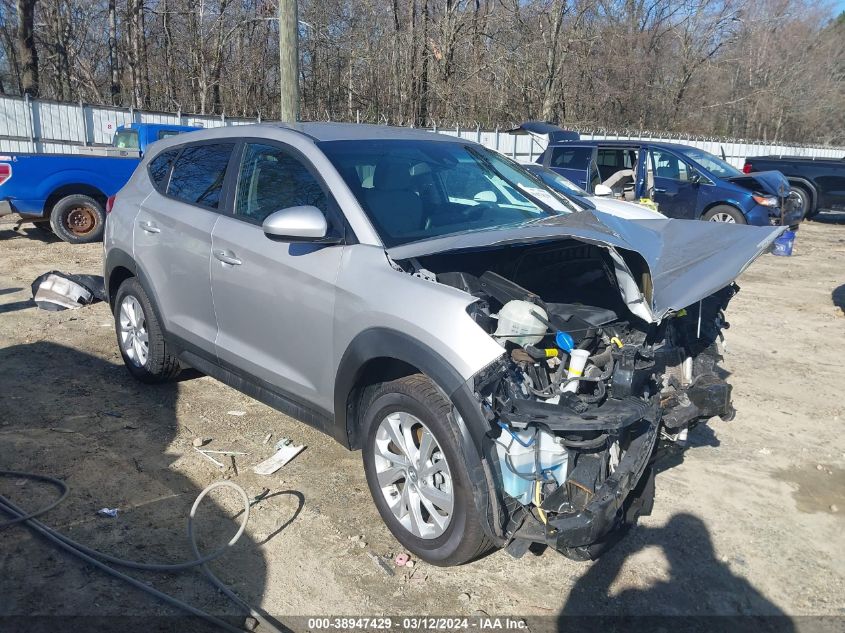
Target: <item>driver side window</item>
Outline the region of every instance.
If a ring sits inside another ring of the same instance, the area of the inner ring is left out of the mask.
[[[273,212],[293,206],[310,205],[318,208],[327,215],[328,201],[322,187],[301,161],[277,146],[257,144],[248,144],[245,148],[240,168],[235,206],[235,216],[260,224]]]

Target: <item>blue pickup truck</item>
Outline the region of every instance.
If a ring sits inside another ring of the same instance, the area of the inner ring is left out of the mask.
[[[59,237],[68,243],[86,243],[100,240],[103,233],[107,202],[129,179],[147,146],[158,140],[199,128],[186,126],[150,124],[135,124],[119,127],[115,135],[112,148],[79,148],[79,154],[0,154],[0,216],[12,213],[20,214],[23,220],[36,221],[36,226],[51,230]]]

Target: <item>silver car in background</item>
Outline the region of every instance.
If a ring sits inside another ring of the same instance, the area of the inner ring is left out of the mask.
[[[393,534],[410,551],[435,565],[461,564],[499,546],[518,556],[537,541],[579,560],[597,556],[621,530],[650,508],[653,495],[652,462],[660,443],[682,437],[686,429],[713,416],[732,417],[731,388],[718,374],[723,309],[737,289],[733,280],[779,233],[774,229],[665,220],[630,221],[592,211],[580,211],[514,162],[475,143],[422,131],[363,125],[301,124],[245,126],[195,132],[156,143],[113,202],[105,230],[105,276],[121,354],[131,375],[145,382],[163,382],[188,365],[326,432],[351,449],[360,449],[375,505]]]

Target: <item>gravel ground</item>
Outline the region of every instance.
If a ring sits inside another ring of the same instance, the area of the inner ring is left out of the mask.
[[[516,560],[499,551],[461,568],[443,569],[420,563],[389,576],[372,558],[397,553],[399,547],[380,520],[367,489],[360,458],[319,433],[207,377],[189,373],[173,384],[149,388],[132,380],[121,364],[107,305],[55,313],[37,310],[29,300],[32,279],[49,270],[100,274],[102,245],[71,246],[27,228],[15,232],[9,216],[0,225],[0,468],[50,473],[68,481],[71,495],[45,518],[46,523],[93,547],[143,561],[171,561],[191,557],[183,526],[190,506],[200,489],[224,476],[243,485],[251,495],[271,491],[253,510],[245,537],[213,569],[241,595],[297,630],[305,626],[292,615],[405,615],[410,614],[543,616],[548,624],[570,615],[787,615],[796,629],[812,615],[840,616],[833,626],[845,623],[845,443],[842,439],[845,331],[845,215],[823,214],[822,220],[801,226],[793,258],[762,257],[739,280],[742,290],[729,309],[727,364],[738,414],[733,422],[715,421],[690,433],[690,448],[659,472],[654,512],[597,563],[575,563],[547,549]],[[10,616],[104,616],[111,631],[127,613],[150,625],[178,612],[56,550],[23,528],[0,530],[0,612],[8,626]],[[215,614],[239,613],[197,571],[174,575],[140,572],[135,576]],[[207,551],[235,531],[237,500],[217,491],[199,511],[200,539]],[[308,448],[273,477],[253,475],[249,467],[270,454],[274,440],[285,435]],[[45,487],[14,478],[0,479],[0,492],[33,509],[51,496]],[[222,471],[191,446],[195,437],[213,438],[208,448],[246,452]],[[102,507],[119,507],[117,519],[96,516]]]

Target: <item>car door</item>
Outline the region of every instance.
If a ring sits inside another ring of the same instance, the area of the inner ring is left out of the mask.
[[[590,146],[565,144],[551,147],[548,153],[548,167],[572,181],[589,192],[593,191],[593,186],[601,181],[595,157],[595,147]]]
[[[691,166],[674,153],[663,148],[652,147],[649,151],[653,184],[651,191],[651,197],[658,205],[659,212],[668,217],[686,219],[696,219],[699,185],[690,178],[695,172]]]
[[[160,154],[150,163],[149,174],[155,189],[140,206],[133,229],[135,258],[153,293],[164,327],[168,334],[213,354],[217,328],[211,294],[210,272],[212,229],[220,216],[218,210],[224,195],[225,175],[235,144],[222,142],[202,142]]]
[[[325,411],[333,411],[333,395],[328,387],[334,378],[331,370],[335,284],[344,246],[302,242],[291,242],[266,235],[262,229],[262,220],[275,211],[299,205],[314,205],[326,214],[331,233],[339,237],[342,232],[340,213],[314,168],[291,147],[276,142],[244,142],[239,161],[232,213],[220,218],[212,233],[211,283],[219,330],[216,343],[217,354],[220,362],[258,379],[260,385],[305,404],[314,405]]]

